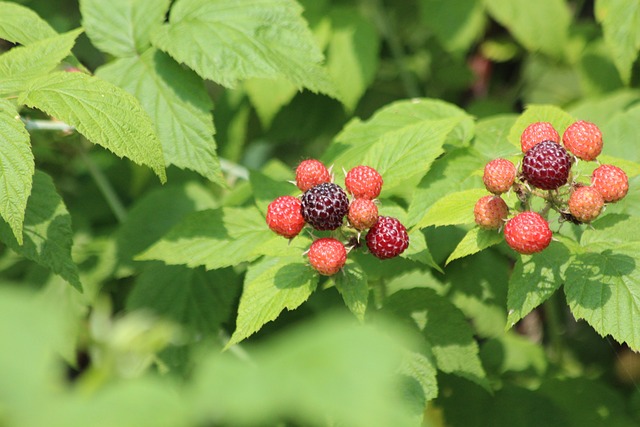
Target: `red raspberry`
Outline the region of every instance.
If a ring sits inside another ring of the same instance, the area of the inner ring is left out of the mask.
[[[346,194],[342,188],[336,184],[332,183],[323,183],[313,187],[305,192],[302,196],[302,215],[305,221],[310,224],[317,230],[334,230],[342,225],[344,217],[347,213],[349,208],[349,202]]]
[[[322,162],[314,159],[308,159],[301,162],[296,169],[296,184],[299,189],[304,192],[318,184],[329,182],[331,182],[331,175],[329,171]]]
[[[543,141],[527,151],[524,157],[522,167],[522,172],[526,181],[533,186],[545,190],[550,190],[555,189],[567,183],[571,165],[571,159],[566,150],[560,145],[551,141]]]
[[[376,205],[372,200],[366,199],[354,199],[350,204],[347,216],[348,220],[352,227],[360,231],[368,229],[374,225],[378,218],[378,209]]]
[[[379,196],[383,182],[381,175],[374,169],[368,166],[356,166],[348,172],[345,178],[345,185],[348,192],[356,198],[374,199]]]
[[[583,160],[589,161],[595,160],[602,150],[603,145],[602,134],[598,126],[590,122],[584,121],[576,121],[567,128],[563,134],[562,139],[564,146],[577,157]]]
[[[574,218],[583,223],[588,223],[597,218],[600,214],[604,205],[604,200],[599,191],[592,187],[588,186],[582,186],[575,189],[572,193],[568,201],[569,211]]]
[[[606,164],[600,166],[593,171],[591,178],[591,184],[603,197],[606,202],[613,203],[618,201],[624,197],[627,193],[629,188],[627,175],[623,170],[615,166]]]
[[[396,257],[406,250],[409,244],[409,237],[406,228],[396,218],[384,216],[379,216],[377,221],[369,230],[366,237],[367,246],[373,255],[380,259],[384,259]]]
[[[560,136],[551,123],[547,122],[534,122],[527,127],[523,132],[520,139],[522,152],[525,153],[539,143],[545,141],[552,141],[558,143],[560,142]]]
[[[267,209],[266,221],[270,229],[278,234],[287,238],[292,238],[299,234],[305,224],[301,211],[301,202],[298,198],[291,196],[280,196],[270,203]]]
[[[504,229],[505,240],[510,247],[521,254],[532,254],[543,250],[551,243],[552,234],[548,223],[540,214],[530,211],[526,211],[518,214],[507,222]]]
[[[485,229],[499,229],[504,223],[508,215],[508,208],[503,199],[499,196],[491,195],[487,195],[478,200],[474,208],[474,215],[476,224]]]
[[[488,191],[495,194],[501,194],[507,192],[514,183],[517,173],[516,166],[510,161],[502,158],[498,158],[491,161],[485,165],[483,176],[483,182]]]
[[[320,238],[312,243],[307,254],[311,266],[321,274],[329,276],[338,272],[345,265],[347,254],[345,246],[338,240],[334,238]]]

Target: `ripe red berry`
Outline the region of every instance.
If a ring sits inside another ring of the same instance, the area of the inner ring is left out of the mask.
[[[380,259],[386,259],[396,257],[406,250],[409,244],[409,237],[406,228],[396,218],[384,216],[379,216],[377,221],[369,230],[366,237],[367,246],[373,255]]]
[[[353,168],[348,172],[345,178],[345,185],[348,192],[356,198],[374,199],[379,196],[383,182],[381,175],[373,168],[361,165]]]
[[[296,169],[296,185],[303,192],[319,184],[324,183],[331,182],[331,174],[322,162],[314,159],[308,159],[301,162]]]
[[[627,193],[629,188],[627,175],[623,170],[615,166],[606,164],[600,166],[593,171],[591,178],[591,184],[603,197],[606,202],[613,203],[618,201],[624,197]]]
[[[488,191],[495,194],[501,194],[507,192],[511,187],[515,181],[517,170],[515,166],[511,161],[502,158],[498,158],[488,162],[485,166],[483,176],[483,181]]]
[[[582,186],[575,189],[572,193],[568,201],[569,211],[574,218],[583,223],[588,223],[599,217],[604,205],[604,200],[599,191],[592,187],[588,186]]]
[[[503,199],[499,196],[491,195],[487,195],[478,200],[474,208],[474,215],[476,224],[485,229],[499,229],[504,223],[508,215],[508,208]]]
[[[311,245],[307,254],[310,263],[313,268],[323,275],[332,275],[338,272],[345,265],[347,254],[345,246],[338,240],[334,238],[321,238],[314,241]]]
[[[558,143],[560,142],[560,136],[551,123],[547,122],[534,122],[527,127],[523,132],[520,139],[522,152],[525,153],[539,143],[545,141],[552,141]]]
[[[349,223],[357,230],[362,231],[368,229],[374,225],[378,218],[378,209],[376,205],[372,200],[366,199],[354,199],[350,204],[347,216]]]
[[[305,224],[304,218],[301,213],[301,203],[298,198],[291,196],[280,196],[270,203],[267,209],[266,221],[270,229],[278,234],[287,238],[292,238],[299,234]]]
[[[305,221],[311,225],[317,230],[334,230],[342,225],[344,217],[347,213],[349,208],[349,202],[346,194],[342,188],[336,184],[332,183],[323,183],[313,187],[305,192],[302,196],[302,215]]]
[[[603,145],[602,134],[598,126],[593,123],[585,121],[576,121],[567,128],[563,134],[562,139],[564,146],[577,157],[583,160],[588,161],[595,160],[602,150]]]
[[[560,145],[551,141],[543,141],[527,151],[523,159],[522,170],[523,176],[528,183],[535,187],[545,190],[550,190],[555,189],[567,183],[571,165],[571,159],[566,150]]]
[[[547,222],[538,212],[526,211],[518,214],[507,222],[504,229],[505,240],[510,247],[521,254],[532,254],[543,250],[551,243],[552,233]]]

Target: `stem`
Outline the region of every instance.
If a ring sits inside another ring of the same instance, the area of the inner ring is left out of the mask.
[[[248,169],[240,165],[223,158],[219,158],[219,160],[222,171],[236,178],[239,178],[245,180],[249,180],[249,173]]]
[[[563,342],[564,328],[559,315],[558,293],[555,293],[548,299],[543,304],[546,323],[550,341],[558,365],[561,366],[564,360],[564,344]]]
[[[368,0],[372,7],[375,21],[379,31],[387,43],[391,52],[393,58],[399,71],[400,77],[407,95],[412,98],[420,97],[421,95],[418,83],[413,75],[407,68],[404,49],[400,40],[397,34],[394,30],[393,25],[389,18],[387,13],[381,0]]]
[[[116,218],[120,223],[124,222],[127,215],[126,209],[106,176],[103,172],[95,163],[87,153],[84,150],[79,154],[87,167],[89,172]]]
[[[38,130],[53,130],[67,132],[71,132],[76,131],[74,127],[63,122],[58,121],[46,120],[34,120],[26,118],[21,118],[24,123],[27,131]]]

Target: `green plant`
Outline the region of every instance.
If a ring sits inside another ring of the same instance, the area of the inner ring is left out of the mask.
[[[640,420],[638,353],[640,349],[639,197],[640,153],[638,146],[640,5],[634,0],[459,0],[298,0],[81,0],[0,2],[0,345],[0,426],[86,426],[331,425],[368,426],[637,425]],[[497,158],[519,165],[536,137],[555,140],[576,121],[597,124],[603,139],[588,142],[584,160],[574,162],[555,190],[528,189],[518,176],[500,196],[488,196],[483,176],[487,164]],[[316,184],[340,190],[340,222],[311,232],[297,214],[297,199]],[[508,248],[502,221],[535,210],[544,226],[545,249],[525,256]],[[369,231],[350,229],[344,218],[353,195],[376,199],[378,220]],[[606,207],[594,220],[571,211],[570,196],[591,187],[603,196]],[[310,264],[312,242],[346,244],[344,265],[341,250],[317,271]],[[376,171],[374,189],[354,193],[347,172],[364,165]],[[504,200],[488,227],[477,227],[476,202],[480,200]],[[318,159],[324,166],[309,188],[295,172],[302,159]],[[521,136],[532,123],[547,123],[527,138]],[[386,259],[389,238],[396,256]]]

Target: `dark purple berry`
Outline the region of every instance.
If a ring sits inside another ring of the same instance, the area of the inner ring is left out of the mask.
[[[335,230],[341,226],[349,208],[349,202],[346,194],[341,187],[333,183],[323,183],[315,186],[305,192],[302,196],[302,204],[301,211],[305,221],[311,225],[317,230]]]
[[[393,217],[379,216],[377,222],[370,228],[366,237],[367,246],[373,255],[381,259],[386,259],[396,257],[406,250],[409,244],[409,237],[406,229],[400,221]]]
[[[543,141],[533,147],[527,151],[524,157],[522,168],[522,174],[525,180],[531,185],[540,189],[547,190],[556,189],[567,183],[571,165],[571,158],[565,149],[557,143],[552,141]]]

